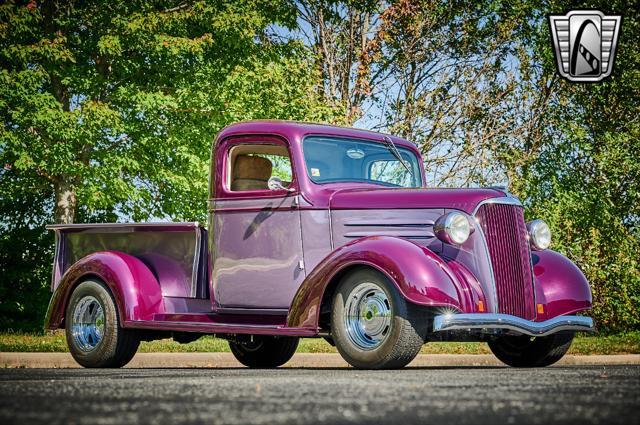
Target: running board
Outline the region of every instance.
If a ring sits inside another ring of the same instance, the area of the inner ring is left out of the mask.
[[[318,335],[318,329],[300,328],[293,328],[284,326],[236,324],[231,324],[204,322],[182,321],[157,321],[127,321],[123,323],[123,327],[134,329],[142,329],[172,331],[205,333],[206,334],[249,334],[262,335],[285,336],[314,337]]]

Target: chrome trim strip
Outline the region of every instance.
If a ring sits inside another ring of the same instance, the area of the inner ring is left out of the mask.
[[[333,252],[335,248],[334,242],[333,225],[333,217],[331,207],[332,199],[335,194],[341,191],[337,190],[330,195],[327,207],[328,218],[329,232],[330,246],[331,252]]]
[[[447,314],[434,316],[433,332],[456,330],[482,329],[483,330],[496,329],[509,330],[536,337],[549,335],[561,331],[582,331],[593,332],[595,330],[592,318],[583,316],[558,316],[542,322],[535,322],[523,319],[515,316],[505,314],[476,313],[472,314]]]
[[[352,220],[344,223],[343,226],[354,227],[412,227],[410,228],[417,227],[419,228],[424,227],[432,227],[436,221],[433,220],[426,220],[420,223],[416,222],[410,222],[406,220],[388,220],[384,222],[380,221],[362,220]]]
[[[385,236],[400,237],[410,239],[431,239],[436,237],[433,233],[428,231],[424,231],[421,233],[417,230],[380,230],[362,231],[358,231],[348,232],[344,234],[344,238],[358,238],[374,236]]]
[[[170,227],[179,227],[198,228],[201,224],[197,222],[146,222],[144,223],[87,223],[65,224],[46,225],[45,228],[48,230],[81,229],[87,229],[118,228],[125,228]]]
[[[503,197],[489,198],[484,200],[477,204],[471,215],[475,216],[480,207],[486,204],[503,204],[510,205],[523,206],[519,199],[515,197],[511,196]]]
[[[206,282],[205,283],[208,287],[209,299],[214,311],[218,306],[215,290],[213,282],[215,263],[217,255],[215,240],[216,222],[215,224],[216,214],[216,199],[209,199],[209,209],[207,219],[207,259],[206,257],[207,272],[205,275]]]
[[[192,267],[190,298],[198,298],[197,288],[198,290],[198,278],[200,265],[201,255],[201,229],[197,228],[195,232],[195,238],[194,255]]]
[[[497,313],[498,309],[497,286],[495,278],[491,256],[490,257],[488,246],[485,235],[480,224],[478,220],[474,214],[475,227],[476,227],[484,248],[486,260],[487,260],[489,267],[491,282],[493,289],[493,294],[492,299],[493,303],[493,312]]]
[[[290,310],[286,309],[270,309],[248,308],[242,308],[226,307],[216,309],[216,313],[223,314],[251,315],[273,315],[286,316]]]
[[[62,237],[59,230],[55,230],[55,246],[53,266],[51,283],[50,287],[52,292],[54,291],[57,285],[58,277],[62,275],[61,264],[60,257],[61,259],[61,253],[62,251],[61,246],[62,242],[63,244]]]

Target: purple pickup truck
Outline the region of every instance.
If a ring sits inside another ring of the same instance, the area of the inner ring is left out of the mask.
[[[425,187],[425,172],[419,150],[406,140],[373,132],[323,125],[277,121],[254,121],[227,126],[216,138],[212,147],[207,226],[196,223],[146,223],[53,225],[56,241],[51,300],[44,325],[50,329],[65,328],[69,350],[78,363],[86,367],[121,367],[132,359],[141,341],[171,337],[184,344],[208,334],[227,339],[232,353],[245,366],[261,368],[277,367],[288,361],[295,352],[300,337],[321,337],[333,344],[348,363],[360,369],[399,368],[409,363],[427,341],[485,341],[502,362],[518,368],[552,365],[566,353],[576,331],[593,331],[592,318],[574,314],[591,308],[591,291],[583,274],[567,257],[548,249],[551,239],[549,228],[541,219],[525,223],[521,202],[502,188],[434,189]]]

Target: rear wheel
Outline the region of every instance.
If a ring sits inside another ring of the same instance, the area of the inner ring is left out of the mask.
[[[570,347],[574,337],[574,333],[558,333],[543,337],[517,336],[508,335],[502,336],[488,342],[489,347],[496,357],[504,363],[513,367],[542,367],[550,365],[560,360],[566,353]]]
[[[120,325],[116,307],[110,292],[100,281],[88,280],[79,284],[72,293],[67,306],[65,319],[66,339],[71,354],[80,365],[89,368],[115,368],[124,366],[132,359],[136,352],[140,341],[135,330],[123,329]]]
[[[229,340],[230,350],[238,361],[244,365],[251,368],[273,368],[278,367],[286,363],[294,354],[297,348],[299,340],[297,337],[253,336],[244,340]]]
[[[346,276],[337,288],[333,301],[331,319],[331,335],[339,352],[348,363],[357,368],[368,369],[380,369],[401,368],[415,358],[425,340],[427,325],[426,313],[423,309],[406,301],[384,275],[372,269],[360,269]]]

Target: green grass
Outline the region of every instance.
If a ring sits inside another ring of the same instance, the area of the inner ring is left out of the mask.
[[[592,355],[599,354],[640,354],[640,331],[621,334],[608,336],[578,336],[574,341],[569,353],[574,354]],[[45,335],[18,333],[0,333],[0,352],[68,352],[63,331],[47,332]],[[229,351],[227,342],[221,339],[205,336],[194,342],[187,344],[180,344],[169,339],[142,343],[139,352],[225,352]],[[490,354],[487,344],[482,343],[460,342],[434,342],[426,344],[420,351],[425,354]],[[336,352],[335,348],[322,339],[302,339],[298,351],[304,353],[332,353]]]

